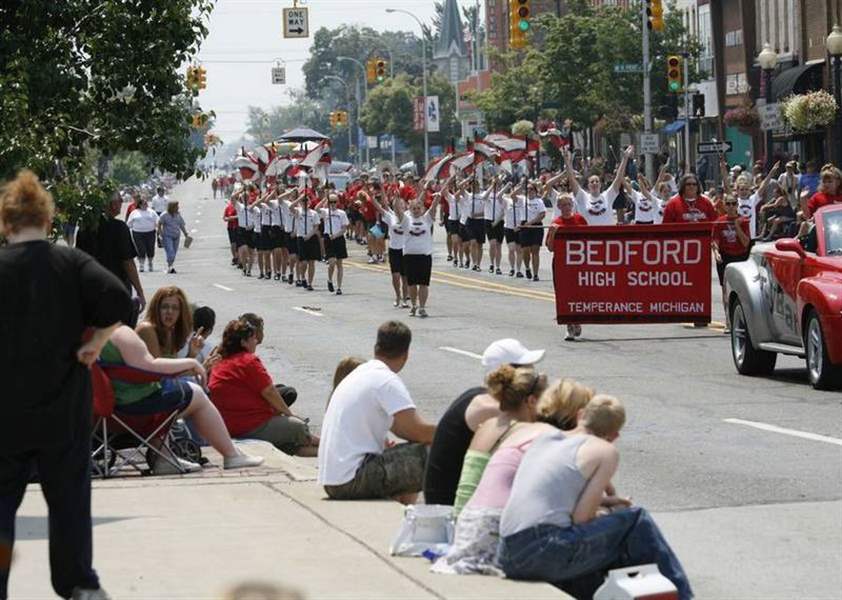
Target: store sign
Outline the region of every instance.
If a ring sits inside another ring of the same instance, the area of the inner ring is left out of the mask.
[[[711,313],[711,226],[707,224],[677,224],[673,225],[609,226],[591,226],[558,229],[555,240],[553,265],[557,323],[626,323],[709,322]]]

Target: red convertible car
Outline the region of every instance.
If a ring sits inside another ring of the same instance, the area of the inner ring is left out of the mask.
[[[725,277],[731,317],[731,344],[733,359],[738,372],[747,376],[772,373],[778,353],[805,357],[810,381],[815,388],[826,389],[842,385],[842,205],[825,206],[815,214],[815,226],[803,240],[781,239],[776,242],[754,245],[748,260],[727,265]]]

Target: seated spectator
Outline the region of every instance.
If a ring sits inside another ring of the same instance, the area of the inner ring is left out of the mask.
[[[230,434],[236,438],[258,439],[272,443],[275,447],[288,454],[302,456],[316,456],[319,439],[311,435],[306,421],[295,416],[279,392],[255,351],[258,344],[258,330],[248,321],[242,319],[229,322],[225,329],[219,351],[221,359],[214,367],[210,375],[209,388],[212,401],[219,410]]]
[[[261,317],[253,313],[244,313],[237,318],[240,320],[244,320],[252,325],[256,329],[257,335],[257,344],[261,345],[264,339],[264,322]],[[276,382],[275,386],[279,393],[282,397],[287,406],[292,406],[297,399],[297,390],[293,387]]]
[[[427,450],[435,432],[435,426],[427,423],[419,415],[407,389],[398,375],[407,362],[411,336],[409,328],[398,321],[389,321],[379,327],[374,352],[374,358],[359,366],[341,381],[332,395],[324,419],[322,430],[322,442],[319,449],[319,482],[332,499],[360,499],[393,498],[404,503],[412,503],[421,489]],[[387,437],[390,432],[407,441],[387,448]]]
[[[465,455],[475,432],[481,423],[500,414],[499,403],[482,387],[473,387],[462,393],[450,406],[439,421],[430,451],[424,478],[424,497],[427,504],[453,505]],[[483,353],[482,364],[486,369],[493,370],[505,364],[516,366],[532,365],[543,359],[544,350],[530,351],[515,339],[501,339],[490,344]]]
[[[608,569],[656,563],[661,573],[677,586],[679,598],[685,600],[693,597],[689,583],[680,563],[648,512],[613,494],[610,485],[619,463],[619,453],[613,443],[625,421],[625,409],[615,397],[599,395],[594,397],[580,413],[577,427],[569,433],[555,432],[544,435],[534,441],[524,457],[515,477],[510,496],[502,515],[500,527],[501,539],[499,558],[502,568],[508,578],[551,582],[577,597],[592,597]]]
[[[354,370],[365,362],[364,360],[356,357],[344,357],[337,365],[333,378],[331,396],[339,384],[343,380]],[[329,406],[330,397],[327,401]]]
[[[460,513],[457,521],[453,545],[447,554],[436,562],[432,570],[439,573],[451,573],[465,574],[476,573],[502,575],[496,556],[500,538],[499,529],[500,517],[509,497],[516,472],[526,452],[534,440],[544,434],[559,430],[564,431],[572,429],[576,426],[578,412],[585,407],[594,394],[593,390],[570,379],[564,379],[554,383],[541,395],[536,407],[536,423],[518,422],[491,458],[473,495]]]
[[[205,372],[202,366],[193,358],[175,359],[154,357],[149,351],[143,340],[128,326],[120,326],[111,336],[101,354],[101,359],[108,364],[118,364],[171,377],[158,382],[135,384],[112,381],[118,411],[125,414],[145,415],[180,408],[182,417],[190,417],[198,432],[223,456],[224,468],[230,469],[256,466],[264,462],[262,458],[247,455],[238,450],[233,444],[220,415],[199,385],[180,380],[175,376],[188,371],[204,381]],[[165,461],[154,461],[153,472],[157,474],[171,473],[171,465]],[[200,470],[201,466],[181,459],[176,460],[188,471]]]
[[[454,514],[457,515],[472,496],[492,455],[519,422],[531,422],[535,420],[537,400],[547,387],[547,375],[540,374],[530,367],[514,367],[504,364],[488,375],[486,381],[488,392],[498,403],[500,414],[482,423],[475,434],[465,455],[454,503]]]
[[[144,318],[137,326],[136,332],[146,345],[151,355],[156,358],[175,358],[181,349],[190,341],[187,358],[196,358],[205,341],[193,335],[193,322],[190,307],[185,293],[178,286],[164,286],[156,291],[148,305]]]
[[[216,345],[207,341],[214,331],[216,315],[214,310],[206,306],[201,306],[194,309],[192,313],[192,334],[178,352],[177,357],[182,358],[187,357],[194,358],[204,365],[210,354]]]

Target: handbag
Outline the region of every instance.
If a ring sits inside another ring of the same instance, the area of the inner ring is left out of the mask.
[[[193,242],[194,238],[188,235],[185,237],[184,244],[184,248],[188,250],[191,246]]]
[[[455,527],[452,506],[440,505],[411,505],[406,507],[400,528],[390,547],[390,554],[394,556],[420,556],[429,551],[437,555],[444,555],[452,543],[454,538]]]

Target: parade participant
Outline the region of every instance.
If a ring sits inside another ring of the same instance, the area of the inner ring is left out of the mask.
[[[634,201],[634,224],[639,225],[648,225],[655,224],[658,219],[658,214],[661,208],[659,200],[653,197],[649,191],[651,186],[641,171],[638,175],[638,186],[640,191],[630,190],[630,193]]]
[[[655,189],[652,190],[647,179],[641,174],[638,180],[640,188],[640,193],[642,197],[638,199],[640,209],[636,207],[636,211],[641,210],[640,214],[652,217],[652,224],[661,224],[663,220],[663,214],[664,208],[670,197],[671,193],[668,182],[663,181],[661,176],[656,180]],[[637,220],[637,211],[636,213],[636,222]]]
[[[729,329],[730,313],[724,276],[726,266],[731,263],[744,261],[748,258],[751,245],[750,228],[750,222],[748,218],[740,216],[737,199],[731,194],[725,196],[724,202],[727,214],[719,217],[714,223],[712,246],[720,285],[722,290],[722,300],[726,318],[726,333]]]
[[[278,200],[278,196],[284,193],[282,186],[276,185],[272,193],[269,197],[268,203],[271,214],[271,232],[270,236],[271,242],[271,266],[275,281],[280,281],[283,273],[285,273],[288,256],[286,249],[286,244],[284,226],[284,208]]]
[[[272,280],[272,253],[273,249],[272,230],[272,210],[267,198],[267,194],[259,198],[255,207],[256,218],[255,219],[256,227],[258,268],[260,272],[258,279],[264,279],[268,281]]]
[[[656,563],[660,572],[676,586],[680,600],[689,600],[694,596],[683,568],[648,512],[641,507],[630,507],[629,500],[607,493],[619,461],[619,452],[614,444],[625,421],[625,409],[616,398],[597,394],[581,412],[576,429],[568,433],[555,432],[544,435],[534,441],[520,464],[500,524],[501,541],[499,559],[507,578],[546,581],[563,588],[578,587],[576,597],[592,597],[608,569],[651,563]]]
[[[572,196],[568,194],[559,195],[558,204],[561,212],[560,216],[554,219],[547,233],[546,240],[546,246],[551,253],[554,253],[556,233],[561,228],[588,226],[588,222],[581,214],[574,212],[574,204]],[[566,324],[567,334],[564,341],[573,341],[582,334],[582,327],[578,324]]]
[[[221,359],[214,367],[210,375],[209,386],[211,400],[219,411],[227,429],[232,437],[244,439],[258,439],[272,443],[276,448],[290,455],[313,457],[318,453],[319,438],[311,435],[307,422],[294,415],[276,387],[260,359],[255,353],[258,342],[257,329],[247,321],[242,319],[229,322],[225,329],[219,351]]]
[[[317,236],[318,228],[321,220],[318,212],[307,207],[307,198],[306,194],[300,194],[295,202],[293,202],[292,208],[296,213],[296,231],[298,242],[297,285],[310,291],[314,289],[312,285],[315,272],[315,261],[321,260],[320,249]]]
[[[439,422],[429,454],[424,479],[424,497],[427,504],[453,505],[461,473],[463,461],[474,434],[482,423],[501,414],[499,402],[489,395],[485,387],[472,387],[461,394],[447,409]],[[508,338],[494,341],[484,350],[482,364],[488,373],[504,365],[519,366],[534,365],[543,359],[545,350],[529,350],[519,341]]]
[[[531,422],[535,421],[537,400],[547,387],[547,375],[537,373],[531,366],[515,368],[509,365],[502,365],[487,375],[486,380],[487,393],[498,402],[500,413],[481,424],[474,435],[465,454],[453,506],[453,514],[458,516],[464,506],[471,498],[491,457],[518,422]]]
[[[238,216],[236,203],[233,197],[229,197],[223,213],[223,220],[226,224],[226,228],[232,256],[231,265],[235,266],[239,265],[237,233],[238,229]]]
[[[416,199],[410,204],[408,212],[403,212],[402,225],[405,231],[405,236],[402,260],[404,265],[411,304],[410,315],[425,318],[429,315],[426,310],[431,276],[433,244],[431,227],[434,221],[437,206],[434,202],[426,212],[422,201]]]
[[[391,321],[379,326],[373,359],[357,367],[340,382],[332,395],[324,418],[318,456],[318,481],[331,499],[358,499],[393,498],[406,504],[413,503],[421,489],[427,454],[426,446],[430,444],[435,432],[435,426],[424,421],[419,415],[408,391],[398,374],[407,363],[412,336],[408,326],[396,321]],[[407,441],[387,447],[387,437],[390,432]]]
[[[107,598],[92,564],[93,540],[91,514],[91,425],[93,421],[89,367],[96,361],[105,343],[121,321],[129,321],[133,308],[128,291],[121,280],[84,252],[52,243],[48,239],[55,212],[54,200],[30,171],[22,171],[0,190],[0,232],[9,244],[0,248],[0,368],[4,397],[0,405],[0,598],[8,598],[8,582],[14,548],[16,515],[36,464],[39,485],[47,504],[49,525],[42,534],[49,538],[49,559],[52,587],[59,597]],[[87,342],[81,342],[86,328],[93,333]]]
[[[842,203],[842,171],[837,167],[831,164],[827,164],[820,170],[820,183],[817,192],[805,202],[803,204],[803,216],[805,220],[800,226],[798,237],[803,237],[807,235],[814,223],[814,218],[815,214],[821,207],[833,204]]]
[[[590,225],[615,225],[615,218],[611,211],[613,205],[625,177],[626,167],[630,158],[634,155],[634,146],[629,146],[624,152],[611,186],[603,192],[601,188],[600,178],[593,174],[588,177],[588,191],[583,190],[572,169],[573,160],[569,148],[565,145],[563,152],[570,190],[573,195],[577,205],[577,211],[583,215]]]
[[[463,195],[466,212],[465,233],[466,237],[463,241],[468,241],[469,247],[469,260],[473,263],[472,270],[480,272],[485,238],[485,207],[486,199],[491,190],[482,191],[480,182],[474,172],[473,178],[469,180],[467,190]]]
[[[298,240],[296,234],[297,213],[291,209],[291,202],[288,198],[295,198],[298,192],[293,188],[277,199],[283,220],[285,251],[283,255],[287,258],[285,263],[286,269],[282,270],[281,279],[291,285],[296,282],[294,275],[297,269],[298,255]]]
[[[739,205],[739,215],[744,218],[748,218],[750,223],[750,236],[752,240],[758,237],[758,227],[757,223],[758,207],[765,204],[767,186],[776,177],[780,167],[780,162],[776,162],[774,166],[758,186],[756,191],[752,192],[752,185],[749,178],[741,175],[736,181],[736,195]],[[723,156],[721,162],[725,191],[727,195],[733,195],[732,188],[728,179],[724,177],[727,164]]]
[[[217,197],[217,194],[219,190],[219,185],[217,177],[212,179],[212,185],[213,197],[214,201]]]
[[[526,195],[524,217],[520,224],[516,225],[515,230],[519,235],[519,240],[525,268],[526,278],[536,282],[539,281],[540,249],[543,236],[543,220],[546,214],[546,208],[535,183],[529,181],[526,185]]]
[[[525,199],[522,196],[515,194],[508,195],[506,192],[511,189],[511,182],[504,189],[502,193],[506,207],[504,219],[504,238],[506,242],[508,251],[508,262],[510,267],[509,276],[515,276],[518,278],[523,278],[523,274],[521,270],[523,257],[520,242],[520,236],[516,228],[518,224],[526,213]]]
[[[237,236],[239,264],[244,276],[251,276],[251,270],[254,258],[253,253],[251,249],[254,225],[249,204],[248,192],[243,186],[234,194],[238,227],[237,232]]]
[[[698,178],[694,174],[690,173],[683,176],[680,180],[678,194],[664,206],[663,223],[690,223],[715,221],[718,217],[715,209],[709,199],[700,193],[700,186]]]
[[[502,246],[504,238],[504,221],[506,209],[506,205],[500,185],[499,179],[495,178],[492,182],[491,189],[487,190],[484,199],[484,208],[485,232],[489,242],[489,272],[501,275]]]
[[[151,202],[151,207],[160,218],[167,210],[170,202],[169,198],[165,194],[165,190],[163,186],[158,186],[156,193]]]
[[[564,431],[576,428],[578,412],[585,407],[594,394],[592,390],[570,379],[563,379],[552,384],[541,395],[535,407],[535,422],[517,422],[492,456],[473,495],[459,514],[455,530],[453,543],[447,554],[436,562],[431,571],[439,573],[470,574],[474,573],[503,575],[497,559],[500,518],[509,498],[515,476],[522,459],[534,440],[542,435],[559,430]]]
[[[451,176],[444,181],[441,187],[441,196],[447,204],[447,210],[448,218],[446,226],[446,230],[451,242],[451,246],[452,258],[454,267],[464,266],[464,261],[460,261],[460,258],[463,254],[463,233],[461,224],[462,212],[459,207],[462,201],[462,188],[454,182],[454,176]]]
[[[371,201],[372,196],[380,193],[380,185],[375,181],[370,188],[367,186],[357,192],[356,201],[356,205],[362,218],[363,235],[367,246],[367,252],[369,256],[368,263],[373,264],[378,263],[378,258],[375,245],[376,241],[374,234],[377,230],[373,230],[377,221],[377,213]]]
[[[138,268],[139,272],[144,272],[144,261],[148,262],[148,269],[152,273],[156,242],[156,234],[159,218],[155,212],[150,208],[145,198],[139,197],[137,206],[128,217],[126,224],[131,232],[132,237],[138,257]]]
[[[403,200],[400,197],[393,199],[391,208],[386,208],[375,199],[375,206],[382,216],[389,229],[389,246],[388,255],[393,288],[395,295],[394,307],[409,308],[409,294],[403,255],[403,251],[406,236],[402,217],[405,211]]]
[[[348,257],[345,235],[349,222],[345,211],[337,207],[339,196],[335,193],[330,193],[326,200],[327,208],[322,206],[320,210],[324,231],[326,254],[328,261],[328,291],[334,292],[333,276],[335,272],[336,278],[335,295],[342,295],[343,269],[343,260]]]

